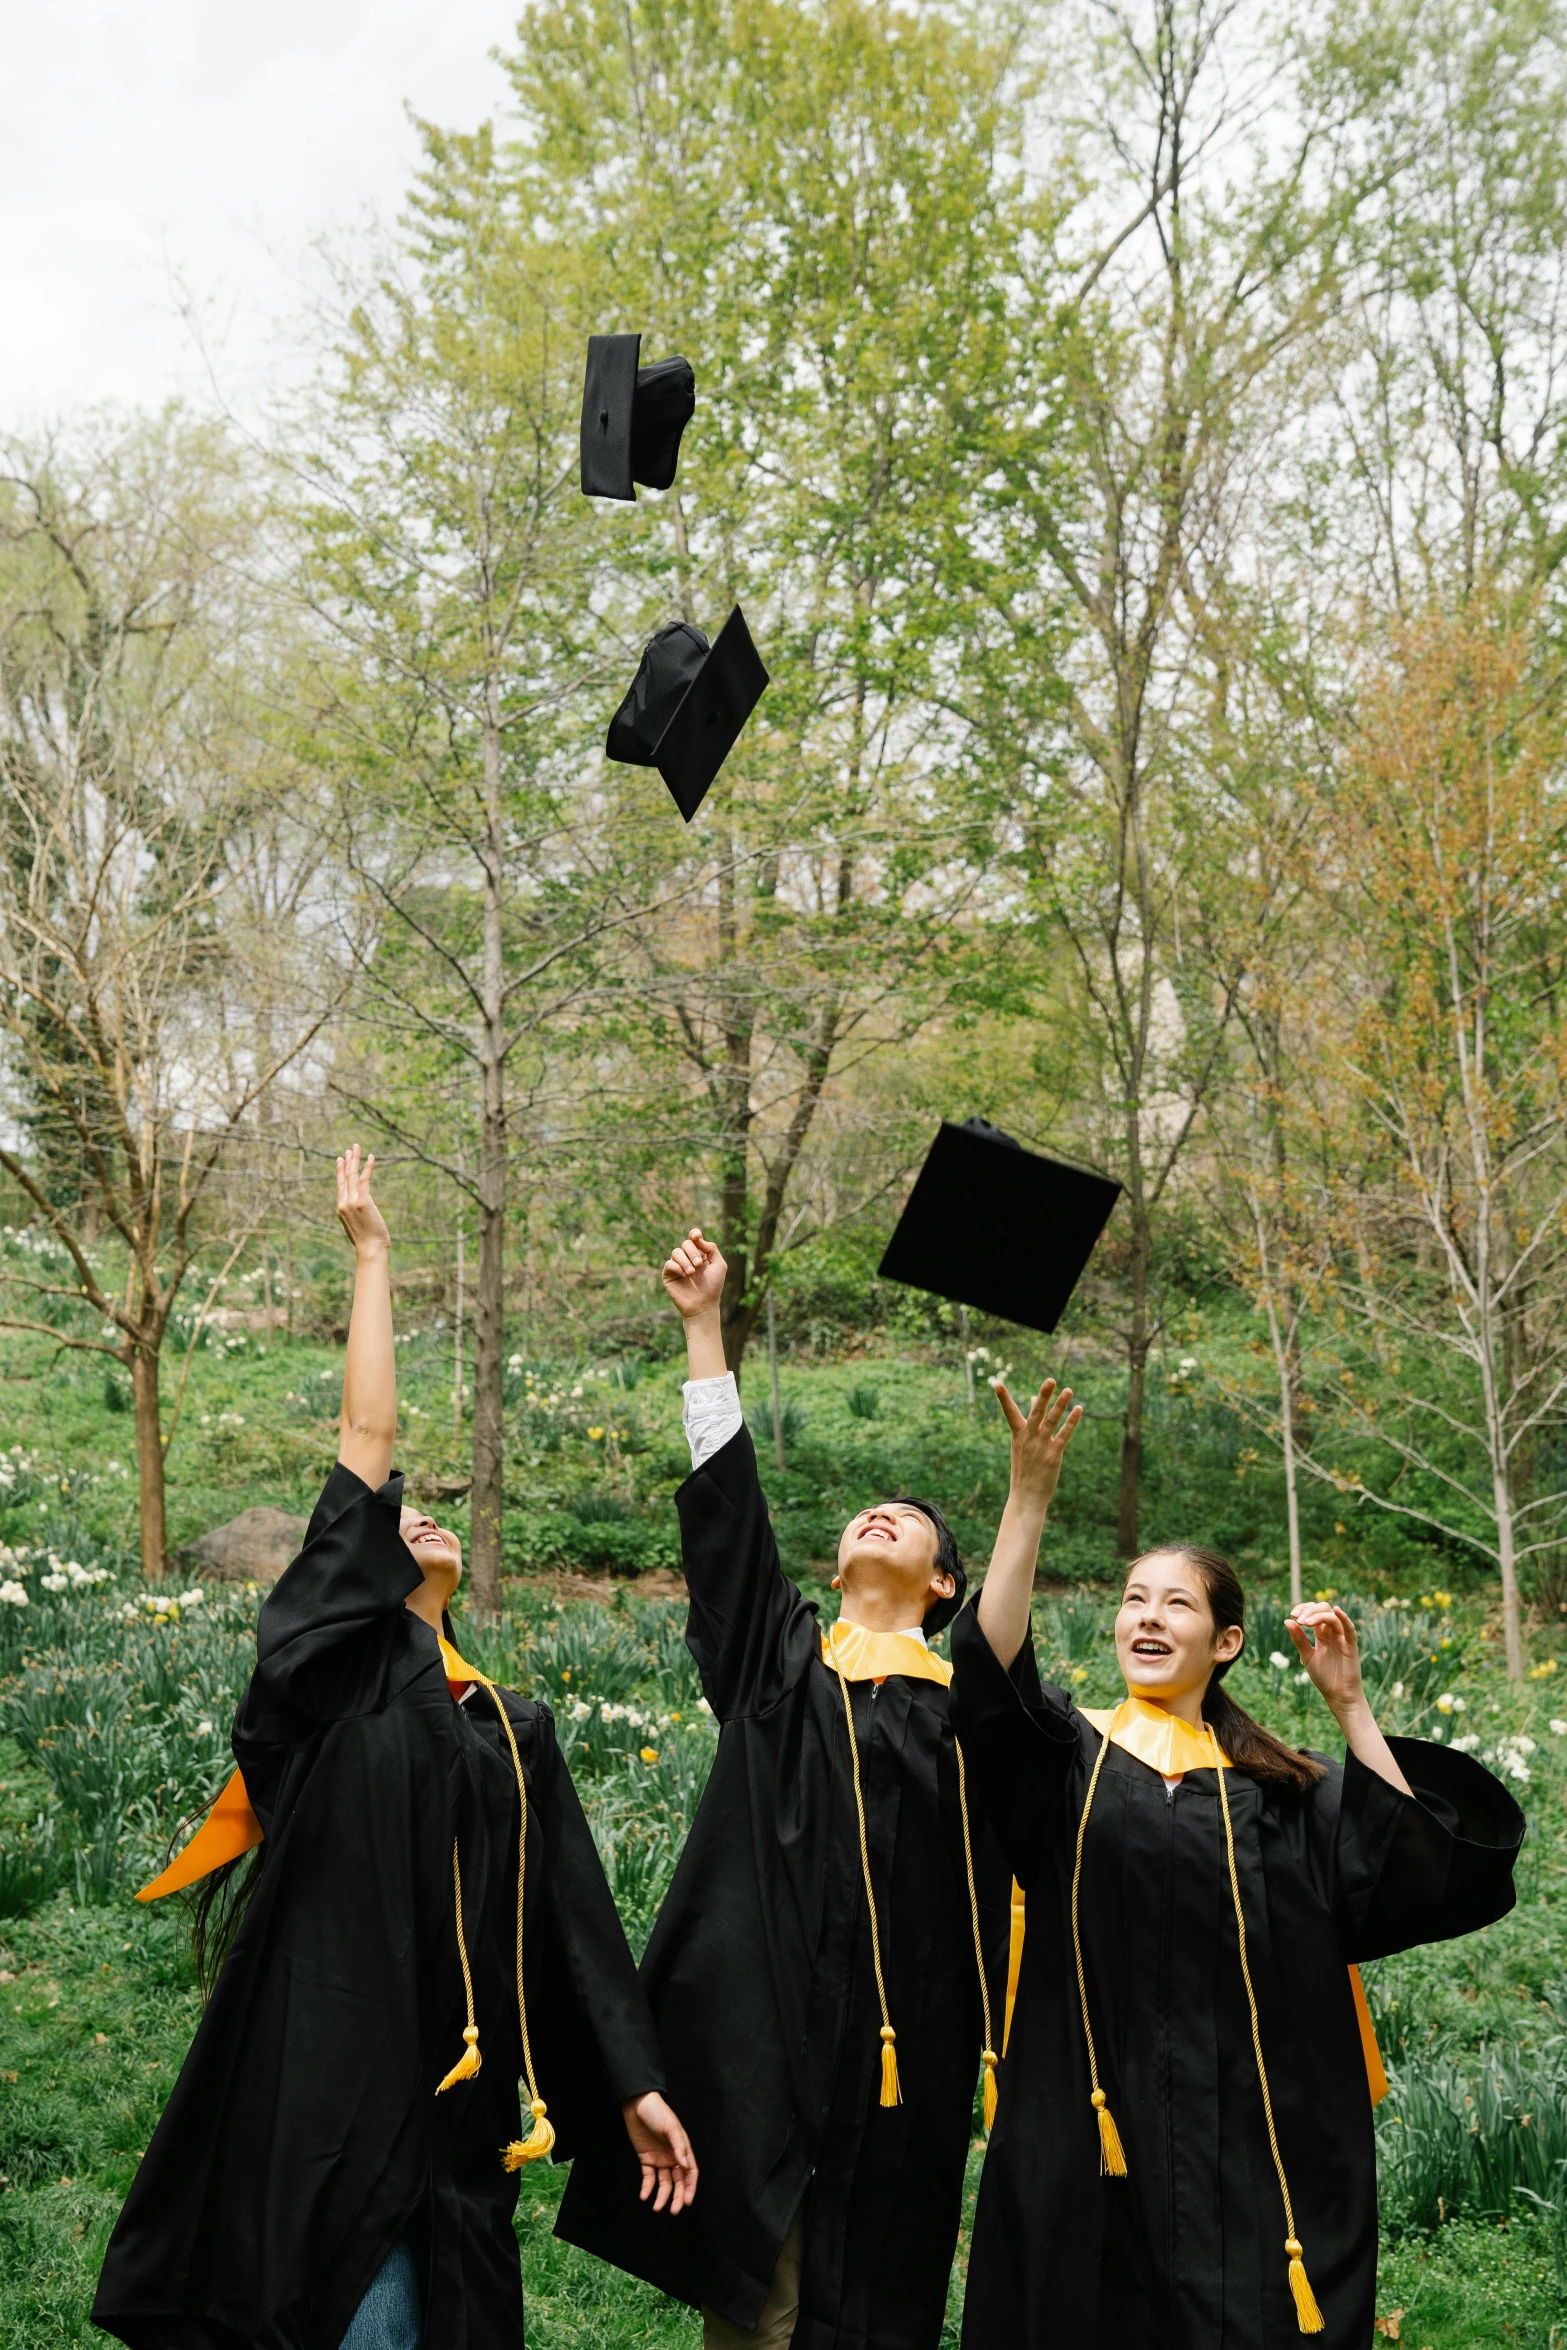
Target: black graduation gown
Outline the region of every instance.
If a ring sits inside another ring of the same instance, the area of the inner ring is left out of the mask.
[[[400,1474],[377,1492],[340,1464],[325,1486],[301,1550],[260,1611],[257,1665],[236,1717],[232,1746],[266,1837],[260,1883],[110,2240],[93,2314],[96,2324],[141,2350],[333,2350],[393,2241],[410,2234],[425,2277],[423,2350],[513,2350],[522,2337],[520,2262],[512,2222],[519,2180],[501,2168],[500,2148],[519,2135],[515,1927],[519,1798],[495,1704],[481,1688],[454,1705],[434,1632],[403,1605],[419,1572],[399,1534]],[[530,2035],[541,2092],[568,2152],[574,2131],[663,2080],[657,2045],[620,1923],[546,1708],[504,1693],[529,1788],[525,1935]],[[482,2070],[436,2097],[435,2084],[463,2053],[464,1990],[455,1929],[453,1839],[457,1839]]]
[[[1156,1772],[1112,1743],[1101,1773],[1084,1842],[1078,1918],[1101,2083],[1125,2148],[1127,2177],[1102,2178],[1070,1931],[1070,1894],[1076,1832],[1101,1735],[1057,1688],[1041,1688],[1031,1645],[1004,1671],[969,1609],[954,1626],[952,1703],[975,1793],[989,1810],[1026,1894],[1027,1939],[1000,2104],[981,2185],[967,2283],[964,2350],[1283,2350],[1301,2342],[1288,2283],[1284,2218],[1254,2062],[1215,1771],[1189,1771],[1172,1796]],[[1306,2269],[1326,2321],[1322,2350],[1363,2350],[1373,2331],[1377,2220],[1372,2114],[1347,1964],[1467,1932],[1507,1914],[1524,1818],[1501,1784],[1470,1757],[1419,1740],[1390,1741],[1415,1795],[1407,1798],[1351,1757],[1303,1797],[1270,1790],[1232,1769],[1227,1780],[1264,2061]]]
[[[635,2168],[612,2143],[579,2155],[558,2220],[559,2234],[685,2300],[754,2326],[769,2288],[783,2238],[809,2186],[797,2350],[934,2350],[941,2332],[982,2043],[982,2016],[946,1687],[901,1677],[851,1684],[888,1998],[905,2103],[880,2107],[880,2029],[840,1682],[821,1659],[818,1614],[781,1570],[748,1432],[742,1428],[677,1494],[690,1603],[687,1639],[721,1729],[713,1770],[643,1961],[642,1976],[665,2054],[670,2087],[703,2169],[696,2203],[671,2226],[637,2204]],[[975,1866],[998,2032],[1011,1888],[998,1845],[974,1811]]]

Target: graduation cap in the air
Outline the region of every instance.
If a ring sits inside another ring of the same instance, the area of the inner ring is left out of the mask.
[[[665,625],[648,643],[632,685],[610,723],[605,750],[610,758],[626,763],[657,767],[686,821],[690,822],[770,679],[754,644],[740,607],[736,605],[712,646],[701,629],[684,620]]]
[[[635,482],[654,490],[668,489],[674,482],[683,430],[695,408],[695,375],[688,361],[678,356],[645,367],[639,365],[640,334],[590,335],[581,416],[581,484],[582,494],[635,502]]]
[[[1053,1332],[1122,1189],[1116,1181],[1038,1155],[979,1118],[941,1125],[879,1266],[880,1275],[1025,1326]]]

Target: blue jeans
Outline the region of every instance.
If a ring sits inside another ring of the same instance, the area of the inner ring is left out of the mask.
[[[405,2239],[396,2242],[367,2289],[342,2339],[341,2350],[419,2350],[423,2324],[415,2259]]]

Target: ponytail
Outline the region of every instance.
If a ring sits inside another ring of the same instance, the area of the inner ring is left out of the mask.
[[[203,2007],[210,2001],[218,1977],[258,1889],[266,1848],[264,1844],[219,1866],[186,1892],[185,1900],[190,1921],[191,1953]]]
[[[1202,1704],[1202,1715],[1232,1765],[1262,1785],[1304,1795],[1326,1775],[1324,1765],[1291,1748],[1257,1722],[1231,1698],[1221,1685],[1234,1659],[1215,1665]],[[1181,1557],[1194,1567],[1204,1585],[1216,1633],[1237,1626],[1244,1633],[1244,1591],[1231,1565],[1218,1554],[1194,1544],[1160,1545],[1161,1554]]]

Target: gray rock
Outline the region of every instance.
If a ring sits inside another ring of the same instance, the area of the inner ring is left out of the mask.
[[[308,1520],[264,1504],[248,1509],[185,1546],[182,1556],[202,1575],[224,1582],[275,1582],[302,1546]]]

